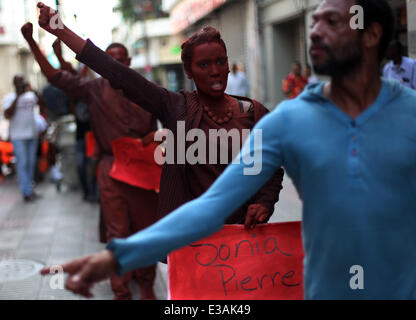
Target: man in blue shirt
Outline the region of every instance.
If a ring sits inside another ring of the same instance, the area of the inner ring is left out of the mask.
[[[390,43],[387,54],[387,58],[391,61],[386,64],[383,70],[383,77],[387,79],[394,79],[399,81],[403,85],[407,87],[412,89],[416,89],[416,61],[411,58],[403,56],[403,49],[402,45],[399,40],[395,40]]]
[[[62,267],[70,274],[66,284],[68,289],[88,297],[93,284],[116,272],[121,273],[153,263],[169,252],[208,235],[220,229],[226,217],[250,197],[265,183],[278,167],[283,165],[295,184],[304,203],[303,222],[305,299],[416,299],[416,253],[413,247],[416,242],[416,122],[416,93],[396,83],[380,79],[378,75],[380,65],[393,33],[394,19],[391,9],[385,0],[324,0],[313,15],[310,54],[315,73],[330,76],[331,82],[311,84],[297,99],[284,102],[272,113],[261,121],[254,130],[262,130],[263,142],[261,146],[247,142],[239,157],[262,152],[262,172],[257,176],[244,175],[245,164],[231,164],[206,193],[199,198],[184,205],[154,225],[126,239],[114,239],[105,251],[73,261]],[[351,28],[351,8],[354,4],[361,6],[365,14],[364,29]],[[46,268],[41,273],[48,274],[50,269]]]

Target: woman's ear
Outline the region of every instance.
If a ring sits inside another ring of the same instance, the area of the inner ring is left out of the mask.
[[[188,79],[193,79],[192,74],[188,69],[187,67],[184,67],[184,70],[186,75]]]

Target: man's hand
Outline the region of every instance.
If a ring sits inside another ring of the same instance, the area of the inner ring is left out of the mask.
[[[33,39],[33,27],[32,23],[29,22],[25,24],[21,27],[21,32],[24,38],[28,41],[32,39]]]
[[[263,223],[267,221],[270,217],[270,214],[268,209],[264,206],[260,204],[253,204],[248,207],[246,216],[245,225],[245,229],[247,230],[254,229],[258,223]]]
[[[58,12],[47,6],[44,3],[40,2],[36,5],[39,9],[39,19],[38,17],[39,26],[50,33],[56,35],[58,34],[60,30],[64,29],[64,26],[59,16]]]
[[[63,265],[62,266],[64,272],[69,274],[66,283],[66,288],[76,294],[79,294],[88,298],[92,297],[91,289],[94,284],[108,278],[118,270],[118,263],[111,250],[105,250],[101,252],[71,261]],[[50,267],[46,267],[39,272],[43,275],[50,275]]]

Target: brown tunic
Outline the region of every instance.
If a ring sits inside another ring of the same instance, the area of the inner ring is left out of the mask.
[[[138,104],[161,120],[166,128],[170,129],[177,136],[177,121],[185,121],[185,132],[195,128],[211,127],[211,123],[206,126],[203,115],[204,111],[195,92],[186,92],[174,93],[158,86],[148,81],[135,71],[122,65],[94,45],[89,39],[81,54],[77,56],[78,60],[84,63],[108,80],[114,88],[121,89],[130,100]],[[163,216],[169,213],[184,203],[193,199],[206,189],[225,168],[225,166],[211,165],[201,165],[197,166],[174,164],[165,164],[162,171],[161,186],[158,210],[158,216]],[[255,203],[262,204],[269,209],[270,214],[273,214],[274,205],[278,200],[283,178],[283,170],[279,169],[266,185],[244,206],[231,215],[225,223],[244,223],[246,213],[244,209],[250,204]],[[251,129],[268,111],[264,106],[253,100],[242,98],[254,104],[253,124],[248,124],[246,119],[234,119],[232,126],[241,129],[248,125]]]

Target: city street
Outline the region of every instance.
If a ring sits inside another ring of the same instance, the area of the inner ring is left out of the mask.
[[[83,255],[99,251],[105,247],[99,242],[98,237],[99,207],[82,201],[80,193],[63,189],[62,193],[57,193],[55,185],[45,181],[37,187],[37,192],[43,197],[32,204],[23,203],[15,178],[11,177],[0,183],[0,300],[80,300],[84,299],[65,290],[53,289],[51,285],[51,277],[41,277],[37,271],[45,265],[55,265]],[[301,219],[301,203],[289,178],[285,180],[281,196],[271,222],[296,221]],[[154,287],[157,298],[163,300],[167,300],[167,282],[166,267],[158,265],[156,282]],[[109,281],[104,281],[93,288],[94,299],[101,300],[111,300],[113,296]],[[137,284],[132,282],[131,287],[134,299],[140,299],[139,290]]]

